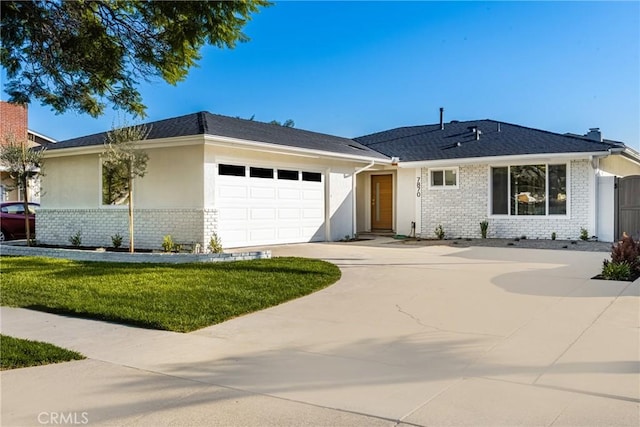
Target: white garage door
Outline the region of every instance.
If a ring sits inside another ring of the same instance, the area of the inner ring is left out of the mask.
[[[219,164],[216,179],[216,205],[218,209],[218,233],[224,247],[233,247],[315,241],[324,240],[324,186],[322,173],[288,169],[262,168],[239,165]]]

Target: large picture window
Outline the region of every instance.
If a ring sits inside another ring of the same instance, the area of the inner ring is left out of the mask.
[[[567,215],[567,164],[539,164],[537,165],[516,165],[505,167],[491,167],[491,176],[492,194],[491,201],[491,214],[496,215],[526,216]]]

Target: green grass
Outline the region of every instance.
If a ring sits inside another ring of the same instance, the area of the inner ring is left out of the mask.
[[[188,332],[312,293],[337,281],[341,274],[337,267],[324,261],[300,258],[281,258],[223,263],[165,264],[142,264],[86,262],[34,257],[1,257],[0,304],[129,324],[157,329]]]
[[[0,369],[3,370],[50,364],[73,360],[80,360],[86,357],[76,352],[64,349],[51,344],[37,341],[33,341],[11,337],[6,335],[0,335]]]

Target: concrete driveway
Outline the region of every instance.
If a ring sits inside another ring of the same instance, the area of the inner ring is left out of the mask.
[[[85,353],[89,360],[2,372],[2,425],[36,425],[59,413],[86,417],[90,425],[314,425],[535,426],[640,425],[640,283],[589,280],[598,273],[605,253],[495,248],[470,248],[401,246],[386,240],[361,243],[309,244],[272,247],[274,256],[306,256],[326,259],[339,265],[344,275],[337,284],[307,297],[188,334],[155,331],[2,307],[2,333],[50,342]]]

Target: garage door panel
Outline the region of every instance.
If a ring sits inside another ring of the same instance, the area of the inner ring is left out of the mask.
[[[251,242],[267,242],[274,241],[276,236],[274,228],[263,228],[259,229],[249,229],[249,238]]]
[[[236,208],[229,207],[222,209],[220,209],[219,214],[219,220],[227,222],[227,221],[242,220],[246,220],[248,217],[248,209],[244,208]]]
[[[305,219],[322,219],[323,217],[322,212],[321,212],[317,209],[302,209],[302,218]]]
[[[252,208],[251,211],[250,218],[253,220],[272,220],[276,218],[276,209],[272,208],[271,209],[257,208]]]
[[[250,190],[250,195],[252,199],[267,199],[271,200],[275,199],[275,189],[273,188],[251,187]]]
[[[302,237],[302,229],[299,227],[294,227],[290,228],[284,227],[280,227],[278,230],[278,239],[283,240],[291,241],[292,238],[294,241]]]
[[[301,217],[299,208],[279,208],[278,211],[278,219],[281,220],[297,220]]]
[[[301,191],[298,189],[285,188],[281,188],[279,189],[278,190],[278,199],[293,200],[299,200],[301,197]]]
[[[323,192],[320,190],[304,190],[303,193],[303,197],[301,197],[305,200],[322,200],[323,198]]]
[[[224,199],[229,199],[227,198],[236,199],[246,199],[248,192],[246,185],[237,186],[225,185],[219,187],[219,198]]]

